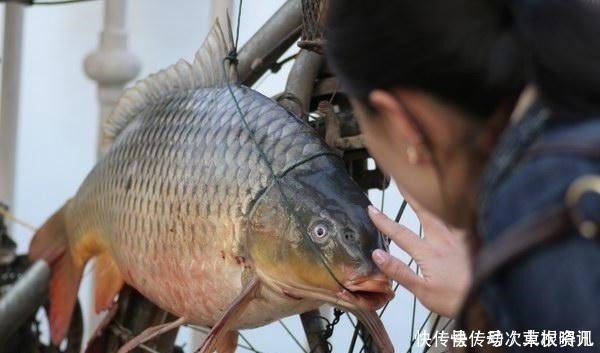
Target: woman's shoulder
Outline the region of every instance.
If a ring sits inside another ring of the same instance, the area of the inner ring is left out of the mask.
[[[479,229],[484,238],[484,243],[488,243],[509,227],[523,221],[548,208],[563,202],[566,191],[573,181],[581,176],[589,174],[600,175],[600,117],[568,125],[559,125],[550,127],[546,124],[533,121],[523,122],[531,127],[515,126],[513,131],[508,133],[518,134],[509,138],[513,144],[521,143],[520,150],[504,161],[504,170],[490,171],[492,173],[505,175],[496,179],[495,185],[488,185],[489,190],[483,190],[487,195],[480,217]],[[508,158],[506,152],[499,151],[493,158]],[[532,114],[531,120],[543,115],[543,111],[539,109],[537,114]],[[515,146],[500,146],[500,148],[515,150]],[[600,208],[595,212],[600,213]],[[549,120],[547,115],[545,121]]]

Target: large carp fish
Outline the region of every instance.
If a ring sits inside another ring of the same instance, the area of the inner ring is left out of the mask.
[[[372,262],[370,254],[375,249],[386,249],[386,245],[366,214],[368,199],[346,172],[342,159],[315,134],[312,128],[269,98],[229,80],[223,60],[233,47],[230,32],[226,36],[217,22],[191,64],[184,60],[139,82],[123,94],[104,127],[112,145],[86,178],[76,194],[36,232],[30,247],[30,259],[43,259],[51,265],[50,298],[51,340],[58,345],[68,330],[84,265],[95,257],[95,310],[100,311],[110,307],[125,282],[163,309],[179,317],[176,321],[148,329],[122,347],[122,353],[161,333],[185,323],[213,327],[201,351],[227,353],[235,349],[238,329],[257,327],[287,316],[304,312],[328,303],[354,313],[368,329],[383,352],[393,352],[392,345],[375,311],[394,296],[389,283]],[[240,110],[248,123],[245,127]]]

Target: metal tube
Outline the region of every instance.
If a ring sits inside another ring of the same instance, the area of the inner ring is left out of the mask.
[[[22,47],[24,6],[13,2],[7,2],[5,9],[4,38],[2,80],[2,91],[0,117],[0,201],[10,205],[14,203],[14,192],[15,164],[18,124],[21,76],[21,65]]]
[[[245,85],[250,86],[258,80],[268,68],[272,66],[276,61],[299,37],[301,30],[302,19],[301,0],[288,0],[246,43],[238,52],[238,71],[240,81]]]
[[[302,314],[300,316],[303,327],[306,334],[310,353],[325,353],[329,352],[327,339],[323,338],[323,334],[326,329],[325,324],[328,315],[321,312],[328,310],[326,306],[321,307]]]
[[[311,97],[317,76],[323,62],[323,56],[311,51],[303,49],[299,53],[290,72],[286,85],[286,89],[279,102],[282,105],[297,116],[302,117],[308,112],[310,104]]]
[[[50,269],[45,261],[37,261],[28,269],[10,291],[0,299],[0,346],[22,325],[35,313],[39,306],[45,302],[50,274]]]

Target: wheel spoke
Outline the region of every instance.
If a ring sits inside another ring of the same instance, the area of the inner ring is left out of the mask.
[[[358,334],[360,323],[356,324],[354,330],[353,334],[348,351],[348,353],[352,353],[354,350],[354,349],[358,335]]]
[[[419,331],[422,331],[426,324],[429,320],[431,316],[432,314],[433,316],[433,312],[429,312],[429,313],[423,322],[419,329]],[[416,338],[412,338],[412,339],[410,342],[409,348],[407,349],[406,353],[408,353],[412,351],[412,347],[414,344],[416,340]]]
[[[258,351],[244,335],[240,332],[239,333],[239,337],[244,341],[247,346],[247,347],[240,344],[238,344],[239,347],[258,353],[263,353],[259,351]]]
[[[407,201],[405,200],[403,200],[398,212],[395,218],[395,222],[398,223],[400,222],[401,218],[403,215],[407,205],[408,205]]]
[[[278,320],[278,321],[280,324],[294,341],[301,349],[304,353],[308,353],[308,352],[304,347],[298,340],[295,336],[287,326],[282,320]]]

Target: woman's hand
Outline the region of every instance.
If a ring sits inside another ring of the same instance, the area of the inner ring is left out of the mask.
[[[453,317],[457,315],[471,282],[470,263],[467,246],[463,236],[452,232],[445,225],[432,215],[411,203],[423,227],[424,239],[420,238],[407,228],[393,221],[373,207],[369,205],[369,213],[370,217],[378,229],[385,234],[397,245],[411,256],[419,267],[422,276],[418,275],[404,263],[383,250],[375,250],[372,255],[374,261],[383,273],[413,293],[422,304],[430,310],[446,317]]]

